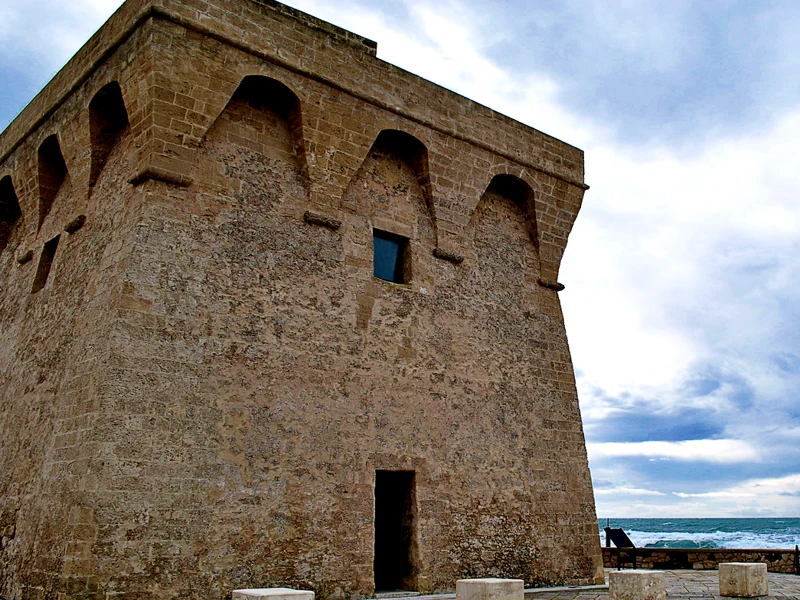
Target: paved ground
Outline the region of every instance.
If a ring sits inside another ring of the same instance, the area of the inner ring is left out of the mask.
[[[723,600],[719,593],[717,570],[673,570],[665,571],[666,577],[668,599],[685,600],[697,599],[702,600]],[[525,600],[609,600],[608,585],[559,588],[534,588],[525,590]],[[759,598],[761,599],[800,600],[800,575],[776,573],[768,573],[769,596]],[[396,593],[378,594],[379,598],[387,600],[391,598],[406,600],[455,600],[456,594],[446,594],[410,597],[401,591]],[[606,569],[606,582],[608,579],[608,573],[612,569]]]
[[[701,571],[687,570],[665,571],[668,597],[684,600],[693,599],[701,599],[705,600],[720,599],[718,583],[718,571],[714,570]],[[591,586],[587,588],[554,588],[538,591],[526,590],[526,600],[608,600],[608,590],[606,586]],[[769,594],[768,598],[800,600],[800,576],[791,574],[768,573]]]

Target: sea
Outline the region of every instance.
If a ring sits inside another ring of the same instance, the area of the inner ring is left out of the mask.
[[[607,519],[598,519],[600,531],[601,544],[605,545],[604,527],[622,528],[637,547],[696,548],[737,548],[766,549],[771,548],[794,549],[795,545],[800,543],[800,518],[661,518]]]

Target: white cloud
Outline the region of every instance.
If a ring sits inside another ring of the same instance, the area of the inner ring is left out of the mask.
[[[572,13],[574,19],[591,24],[598,34],[594,44],[608,48],[615,48],[621,56],[634,56],[654,71],[667,71],[678,62],[678,57],[693,47],[691,35],[687,30],[687,13],[692,10],[687,4],[678,2],[673,3],[615,0],[598,3],[590,3],[575,0],[566,3]],[[658,18],[654,19],[652,14],[658,14]]]
[[[676,442],[656,441],[591,443],[587,444],[587,451],[591,461],[613,458],[632,457],[644,457],[665,458],[688,462],[733,463],[746,462],[754,462],[760,459],[757,449],[747,442],[739,440],[722,439],[718,440],[692,440]]]
[[[70,58],[87,40],[94,31],[122,4],[122,0],[75,0],[66,5],[43,0],[31,0],[24,2],[9,0],[0,0],[0,48],[6,53],[11,52],[21,58],[33,59],[40,65],[56,68]]]
[[[712,494],[722,494],[730,496],[763,496],[767,495],[796,496],[800,497],[800,472],[779,477],[769,478],[757,478],[747,480],[724,490],[717,492],[712,492]]]
[[[745,352],[750,374],[760,367],[752,364],[752,350],[769,344],[768,336],[783,327],[766,291],[790,285],[797,268],[794,249],[800,234],[800,173],[793,163],[800,147],[800,111],[784,116],[774,129],[732,139],[711,140],[701,153],[683,157],[678,149],[635,153],[611,146],[591,144],[587,152],[587,180],[594,186],[587,195],[565,256],[561,277],[569,288],[562,294],[574,360],[588,383],[614,394],[668,385],[690,366],[722,349]],[[737,290],[729,288],[731,272],[766,263],[775,270],[754,274]],[[682,321],[688,313],[696,320],[690,323]]]
[[[398,28],[391,14],[359,5],[357,10],[344,10],[324,0],[290,0],[292,6],[324,18],[330,18],[337,24],[378,42],[378,57],[556,137],[578,144],[587,139],[587,132],[600,131],[600,127],[564,109],[558,101],[559,88],[555,81],[544,73],[524,74],[507,70],[486,57],[486,46],[501,34],[486,31],[477,15],[462,2],[435,3],[422,0],[409,0],[405,3],[414,26]]]
[[[681,498],[691,499],[707,512],[712,506],[714,511],[722,511],[729,516],[795,516],[800,506],[800,472],[780,477],[749,479],[738,484],[721,489],[700,493],[691,493],[675,492],[674,494]]]
[[[636,496],[666,496],[666,494],[660,491],[637,488],[625,487],[616,487],[618,488],[600,489],[595,490],[595,495],[613,495],[620,494]]]
[[[673,492],[674,495],[683,498],[731,498],[752,497],[754,494],[742,492],[721,491],[717,492],[690,493],[678,492]]]

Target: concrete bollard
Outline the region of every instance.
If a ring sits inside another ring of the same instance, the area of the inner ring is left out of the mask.
[[[667,595],[666,590],[666,579],[663,571],[643,570],[633,570],[631,571],[613,571],[609,573],[609,592],[610,600],[665,600]]]
[[[456,589],[456,600],[524,600],[524,581],[519,579],[481,578],[483,579],[465,579],[457,580]]]
[[[261,588],[259,589],[241,589],[232,591],[232,600],[314,600],[314,591],[304,591],[287,588]]]
[[[768,596],[767,564],[763,563],[720,563],[718,566],[720,595],[730,597],[749,597]]]

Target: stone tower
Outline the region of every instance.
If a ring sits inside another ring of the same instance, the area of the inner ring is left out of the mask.
[[[292,586],[315,590],[322,598],[362,598],[382,589],[446,591],[462,576],[511,576],[533,585],[592,583],[602,580],[599,538],[573,371],[557,292],[559,263],[584,193],[582,151],[375,58],[377,44],[275,2],[251,0],[128,0],[0,136],[0,594],[10,600],[64,598],[219,599],[238,587]]]

